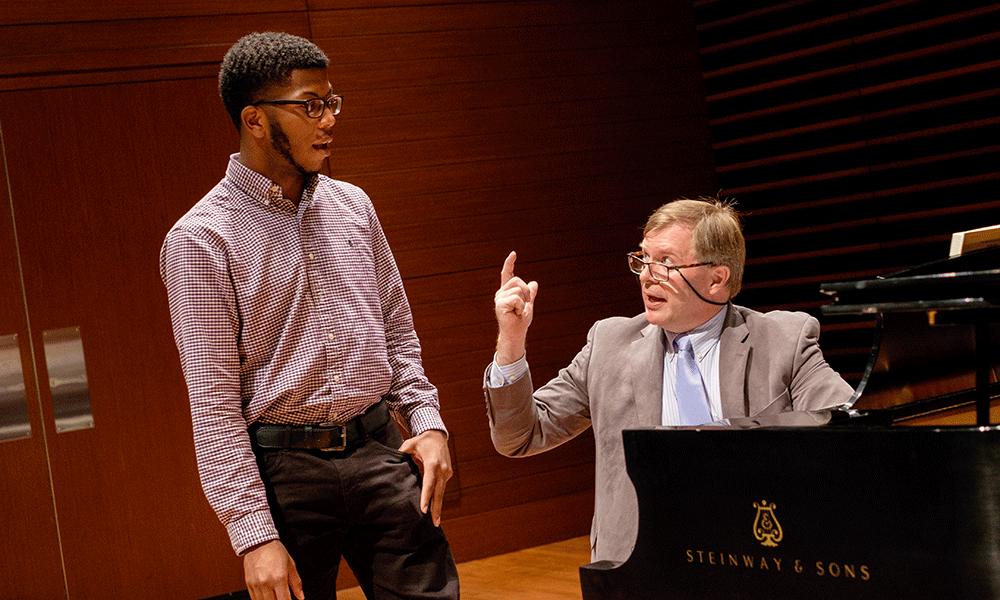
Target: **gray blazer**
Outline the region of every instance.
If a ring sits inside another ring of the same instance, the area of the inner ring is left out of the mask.
[[[621,433],[622,429],[660,425],[661,421],[663,360],[665,349],[665,333],[641,314],[633,318],[615,317],[596,322],[588,333],[586,345],[555,378],[535,391],[529,375],[505,387],[491,388],[484,384],[492,439],[497,451],[507,456],[530,456],[558,446],[593,426],[596,450],[595,481],[595,509],[591,532],[592,560],[624,561],[632,552],[637,532],[638,512],[636,494],[626,471]],[[723,416],[727,418],[766,415],[792,410],[814,410],[842,405],[850,400],[854,390],[825,362],[818,344],[819,322],[805,313],[777,311],[764,314],[730,304],[720,339],[719,375]]]

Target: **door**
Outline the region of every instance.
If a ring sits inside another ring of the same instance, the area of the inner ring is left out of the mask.
[[[214,78],[12,92],[0,95],[0,122],[4,129],[12,217],[0,232],[4,255],[0,292],[6,294],[0,332],[18,332],[26,365],[31,363],[30,348],[36,348],[33,367],[40,383],[37,392],[28,383],[32,437],[0,444],[0,483],[6,488],[21,479],[33,489],[4,494],[3,525],[21,530],[20,515],[28,513],[30,541],[42,538],[55,540],[14,565],[5,565],[25,587],[61,581],[59,548],[68,598],[203,598],[243,588],[242,567],[200,489],[195,465],[189,412],[158,268],[158,250],[168,227],[220,178],[237,139],[218,101]],[[82,352],[92,424],[70,429],[57,426],[62,397],[52,386],[62,380],[48,369],[66,332]],[[28,564],[39,577],[18,574]],[[11,252],[21,256],[20,263],[6,259]],[[16,247],[8,230],[16,226]],[[48,592],[37,597],[61,597]]]
[[[65,597],[65,590],[45,437],[46,433],[41,425],[43,418],[37,392],[31,344],[23,294],[13,218],[9,196],[6,167],[0,170],[0,516],[2,520],[6,547],[0,566],[0,598],[21,598],[46,600]],[[2,121],[0,121],[0,159],[4,158],[6,150]]]

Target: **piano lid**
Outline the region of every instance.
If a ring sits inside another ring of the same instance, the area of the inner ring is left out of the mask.
[[[849,314],[874,314],[896,312],[921,312],[929,310],[954,310],[965,311],[975,309],[1000,310],[1000,246],[933,262],[874,279],[831,283],[824,284],[819,291],[832,297],[835,302],[820,309],[826,315]]]
[[[872,349],[864,375],[855,392],[854,407],[859,410],[893,409],[896,414],[892,421],[976,401],[977,396],[995,396],[1000,390],[996,384],[1000,370],[1000,248],[994,247],[947,259],[932,262],[876,279],[824,284],[820,289],[835,301],[821,309],[824,315],[878,315],[878,320]],[[982,402],[988,412],[989,398]]]

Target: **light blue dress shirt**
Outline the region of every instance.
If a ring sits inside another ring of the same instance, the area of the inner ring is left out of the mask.
[[[712,422],[723,419],[719,378],[719,343],[727,312],[723,307],[716,315],[700,326],[688,332],[705,388],[709,402],[709,406]],[[680,425],[681,423],[675,390],[677,354],[673,343],[678,334],[666,332],[667,345],[664,355],[662,397],[661,425],[668,426]]]

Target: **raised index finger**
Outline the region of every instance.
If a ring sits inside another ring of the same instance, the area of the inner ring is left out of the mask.
[[[505,260],[501,273],[501,278],[500,283],[501,287],[509,281],[514,275],[514,268],[516,260],[516,251],[511,251]]]

